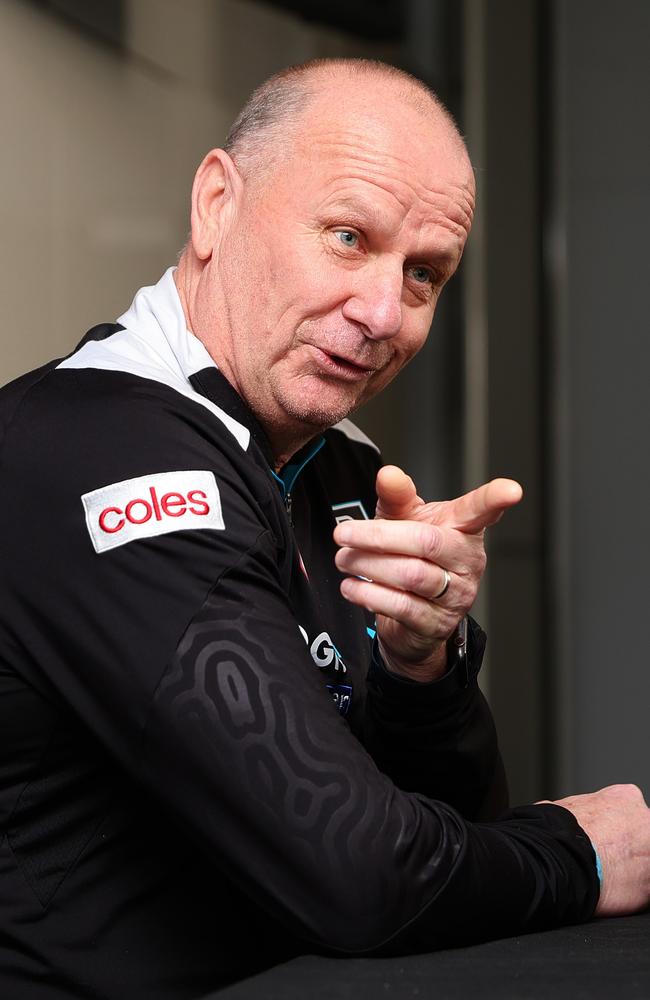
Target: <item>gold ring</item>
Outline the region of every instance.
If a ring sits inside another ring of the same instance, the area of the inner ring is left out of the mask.
[[[451,579],[451,576],[448,570],[444,569],[444,581],[443,586],[440,592],[431,599],[434,600],[438,600],[443,597],[446,593],[449,587]]]

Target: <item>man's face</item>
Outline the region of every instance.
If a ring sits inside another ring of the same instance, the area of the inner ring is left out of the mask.
[[[372,111],[355,106],[343,89],[337,98],[320,99],[312,108],[291,153],[258,182],[253,176],[244,181],[242,195],[203,276],[214,290],[211,321],[218,327],[215,347],[205,339],[221,368],[273,437],[298,428],[307,437],[336,422],[381,390],[424,344],[441,289],[458,265],[469,228],[473,204],[473,177],[467,158],[443,121],[427,118],[380,88]]]

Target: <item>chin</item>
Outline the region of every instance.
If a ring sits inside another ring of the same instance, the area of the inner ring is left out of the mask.
[[[358,407],[359,403],[357,399],[351,400],[349,398],[345,400],[331,401],[326,400],[286,399],[282,401],[285,413],[291,418],[296,421],[313,428],[314,432],[322,431],[344,419]]]

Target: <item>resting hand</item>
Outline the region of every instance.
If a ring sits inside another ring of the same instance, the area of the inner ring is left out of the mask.
[[[596,910],[596,916],[618,916],[640,911],[650,905],[650,812],[638,787],[631,785],[613,785],[594,793],[571,796],[554,803],[571,811],[592,842],[600,858],[602,867],[602,883],[600,897]]]
[[[413,481],[395,466],[385,466],[379,472],[377,478],[378,503],[375,519],[347,521],[337,526],[333,535],[340,548],[336,556],[337,568],[350,575],[342,581],[341,591],[348,600],[376,613],[378,635],[384,660],[389,669],[416,680],[429,681],[441,676],[446,667],[446,642],[473,604],[485,566],[484,529],[499,520],[505,510],[522,499],[521,486],[510,480],[498,479],[454,500],[426,503],[418,496]],[[449,575],[449,586],[444,595],[439,597],[447,579],[445,569]]]

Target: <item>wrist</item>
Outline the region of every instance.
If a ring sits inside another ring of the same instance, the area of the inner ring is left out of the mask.
[[[468,648],[470,619],[466,615],[459,623],[450,637],[437,643],[431,655],[424,661],[413,662],[394,655],[382,642],[377,635],[378,647],[384,666],[388,673],[419,683],[430,683],[440,679],[450,672],[454,672],[462,688],[466,688],[470,680],[470,665],[468,661],[469,652]],[[474,636],[473,674],[477,673],[482,661],[485,642],[485,635],[476,623],[472,622],[471,632]]]
[[[429,683],[438,679],[444,675],[447,669],[447,644],[443,640],[437,644],[425,661],[412,662],[396,655],[387,648],[378,636],[378,647],[385,669],[390,673],[420,683]]]

